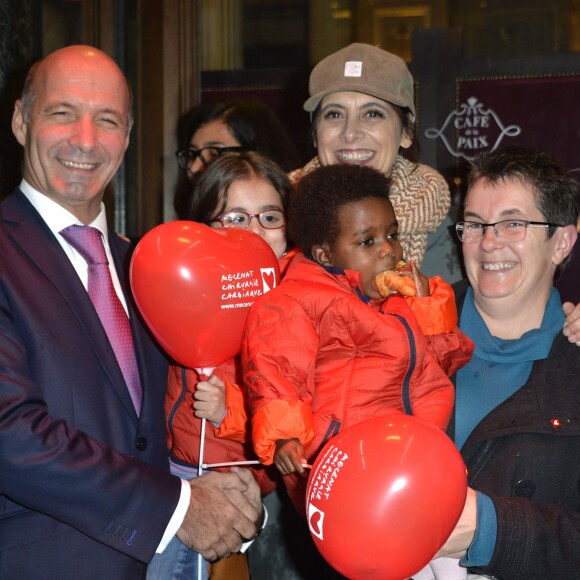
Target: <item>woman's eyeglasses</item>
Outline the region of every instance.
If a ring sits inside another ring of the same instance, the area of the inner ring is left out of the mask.
[[[204,147],[200,149],[190,148],[176,152],[176,157],[178,165],[183,169],[187,170],[189,165],[195,161],[198,157],[204,166],[206,168],[219,157],[225,153],[239,153],[249,150],[245,147],[237,146],[235,147]]]
[[[248,229],[253,218],[257,218],[260,225],[266,229],[278,229],[283,227],[286,223],[285,213],[282,210],[275,209],[263,211],[257,214],[251,214],[241,211],[233,211],[227,212],[211,221],[221,223],[224,228],[241,228]]]
[[[459,240],[464,243],[469,243],[480,242],[483,238],[488,227],[492,228],[497,238],[504,241],[513,242],[524,240],[528,228],[550,228],[565,227],[559,224],[526,220],[511,220],[504,220],[494,223],[483,223],[468,221],[458,222],[456,225],[456,230]]]

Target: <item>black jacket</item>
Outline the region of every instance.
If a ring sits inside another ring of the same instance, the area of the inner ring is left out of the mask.
[[[498,524],[497,541],[490,564],[471,571],[508,580],[580,579],[580,350],[560,333],[556,336],[547,360],[536,361],[526,384],[484,418],[473,431],[460,451],[469,469],[469,486],[490,496],[496,508]],[[462,281],[454,286],[459,313],[463,305],[467,284]],[[453,437],[454,417],[448,433]]]

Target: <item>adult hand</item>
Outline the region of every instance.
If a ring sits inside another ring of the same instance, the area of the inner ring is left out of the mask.
[[[443,546],[436,555],[435,558],[444,557],[450,557],[459,559],[463,557],[473,541],[475,535],[477,519],[476,493],[472,488],[468,488],[466,500],[463,511],[455,528]]]
[[[306,472],[303,466],[306,461],[303,447],[298,439],[293,438],[285,440],[278,440],[276,443],[276,451],[274,457],[274,464],[283,475],[286,475],[297,472],[302,475]]]
[[[214,423],[218,423],[223,419],[226,407],[225,404],[225,385],[221,379],[214,374],[210,377],[208,381],[201,381],[197,383],[194,395],[195,400],[193,404],[195,417],[204,418]]]
[[[564,313],[566,316],[563,332],[570,342],[576,343],[577,346],[580,346],[580,303],[575,306],[572,302],[565,302],[562,306]]]
[[[180,540],[192,549],[198,552],[207,560],[211,561],[225,557],[240,550],[244,539],[255,537],[257,530],[257,522],[262,515],[257,503],[255,487],[256,483],[237,471],[226,473],[211,472],[190,480],[191,496],[189,506],[183,522],[177,534]]]
[[[240,493],[236,490],[232,490],[232,495],[228,495],[239,509],[250,519],[253,517],[253,513],[246,514],[247,502],[252,506],[258,511],[258,517],[256,521],[256,534],[260,532],[263,526],[265,514],[264,507],[262,501],[260,488],[251,472],[247,469],[236,466],[232,466],[231,471],[237,474],[243,482],[247,484],[247,488],[243,495],[248,502],[241,501],[235,498],[235,494]],[[243,537],[246,540],[252,539],[255,535],[249,538]]]

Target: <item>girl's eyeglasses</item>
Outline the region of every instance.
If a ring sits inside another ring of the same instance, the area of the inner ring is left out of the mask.
[[[251,214],[241,211],[233,211],[227,212],[211,221],[221,223],[224,228],[241,228],[248,229],[253,218],[257,218],[260,225],[266,229],[278,229],[283,227],[286,223],[286,218],[284,212],[278,209],[271,209],[255,214]]]

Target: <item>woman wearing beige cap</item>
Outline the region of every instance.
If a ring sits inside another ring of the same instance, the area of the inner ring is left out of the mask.
[[[426,250],[428,233],[435,231],[445,218],[450,206],[449,188],[441,175],[431,167],[410,162],[399,154],[400,148],[407,149],[413,145],[415,112],[413,92],[413,79],[404,61],[395,55],[369,44],[354,43],[328,56],[315,66],[311,73],[309,87],[310,96],[303,108],[311,113],[313,140],[319,154],[302,168],[290,173],[289,177],[293,183],[319,166],[348,163],[367,165],[379,170],[392,179],[390,196],[399,224],[399,234],[405,258],[421,264]],[[458,262],[458,256],[454,256],[454,261]]]

